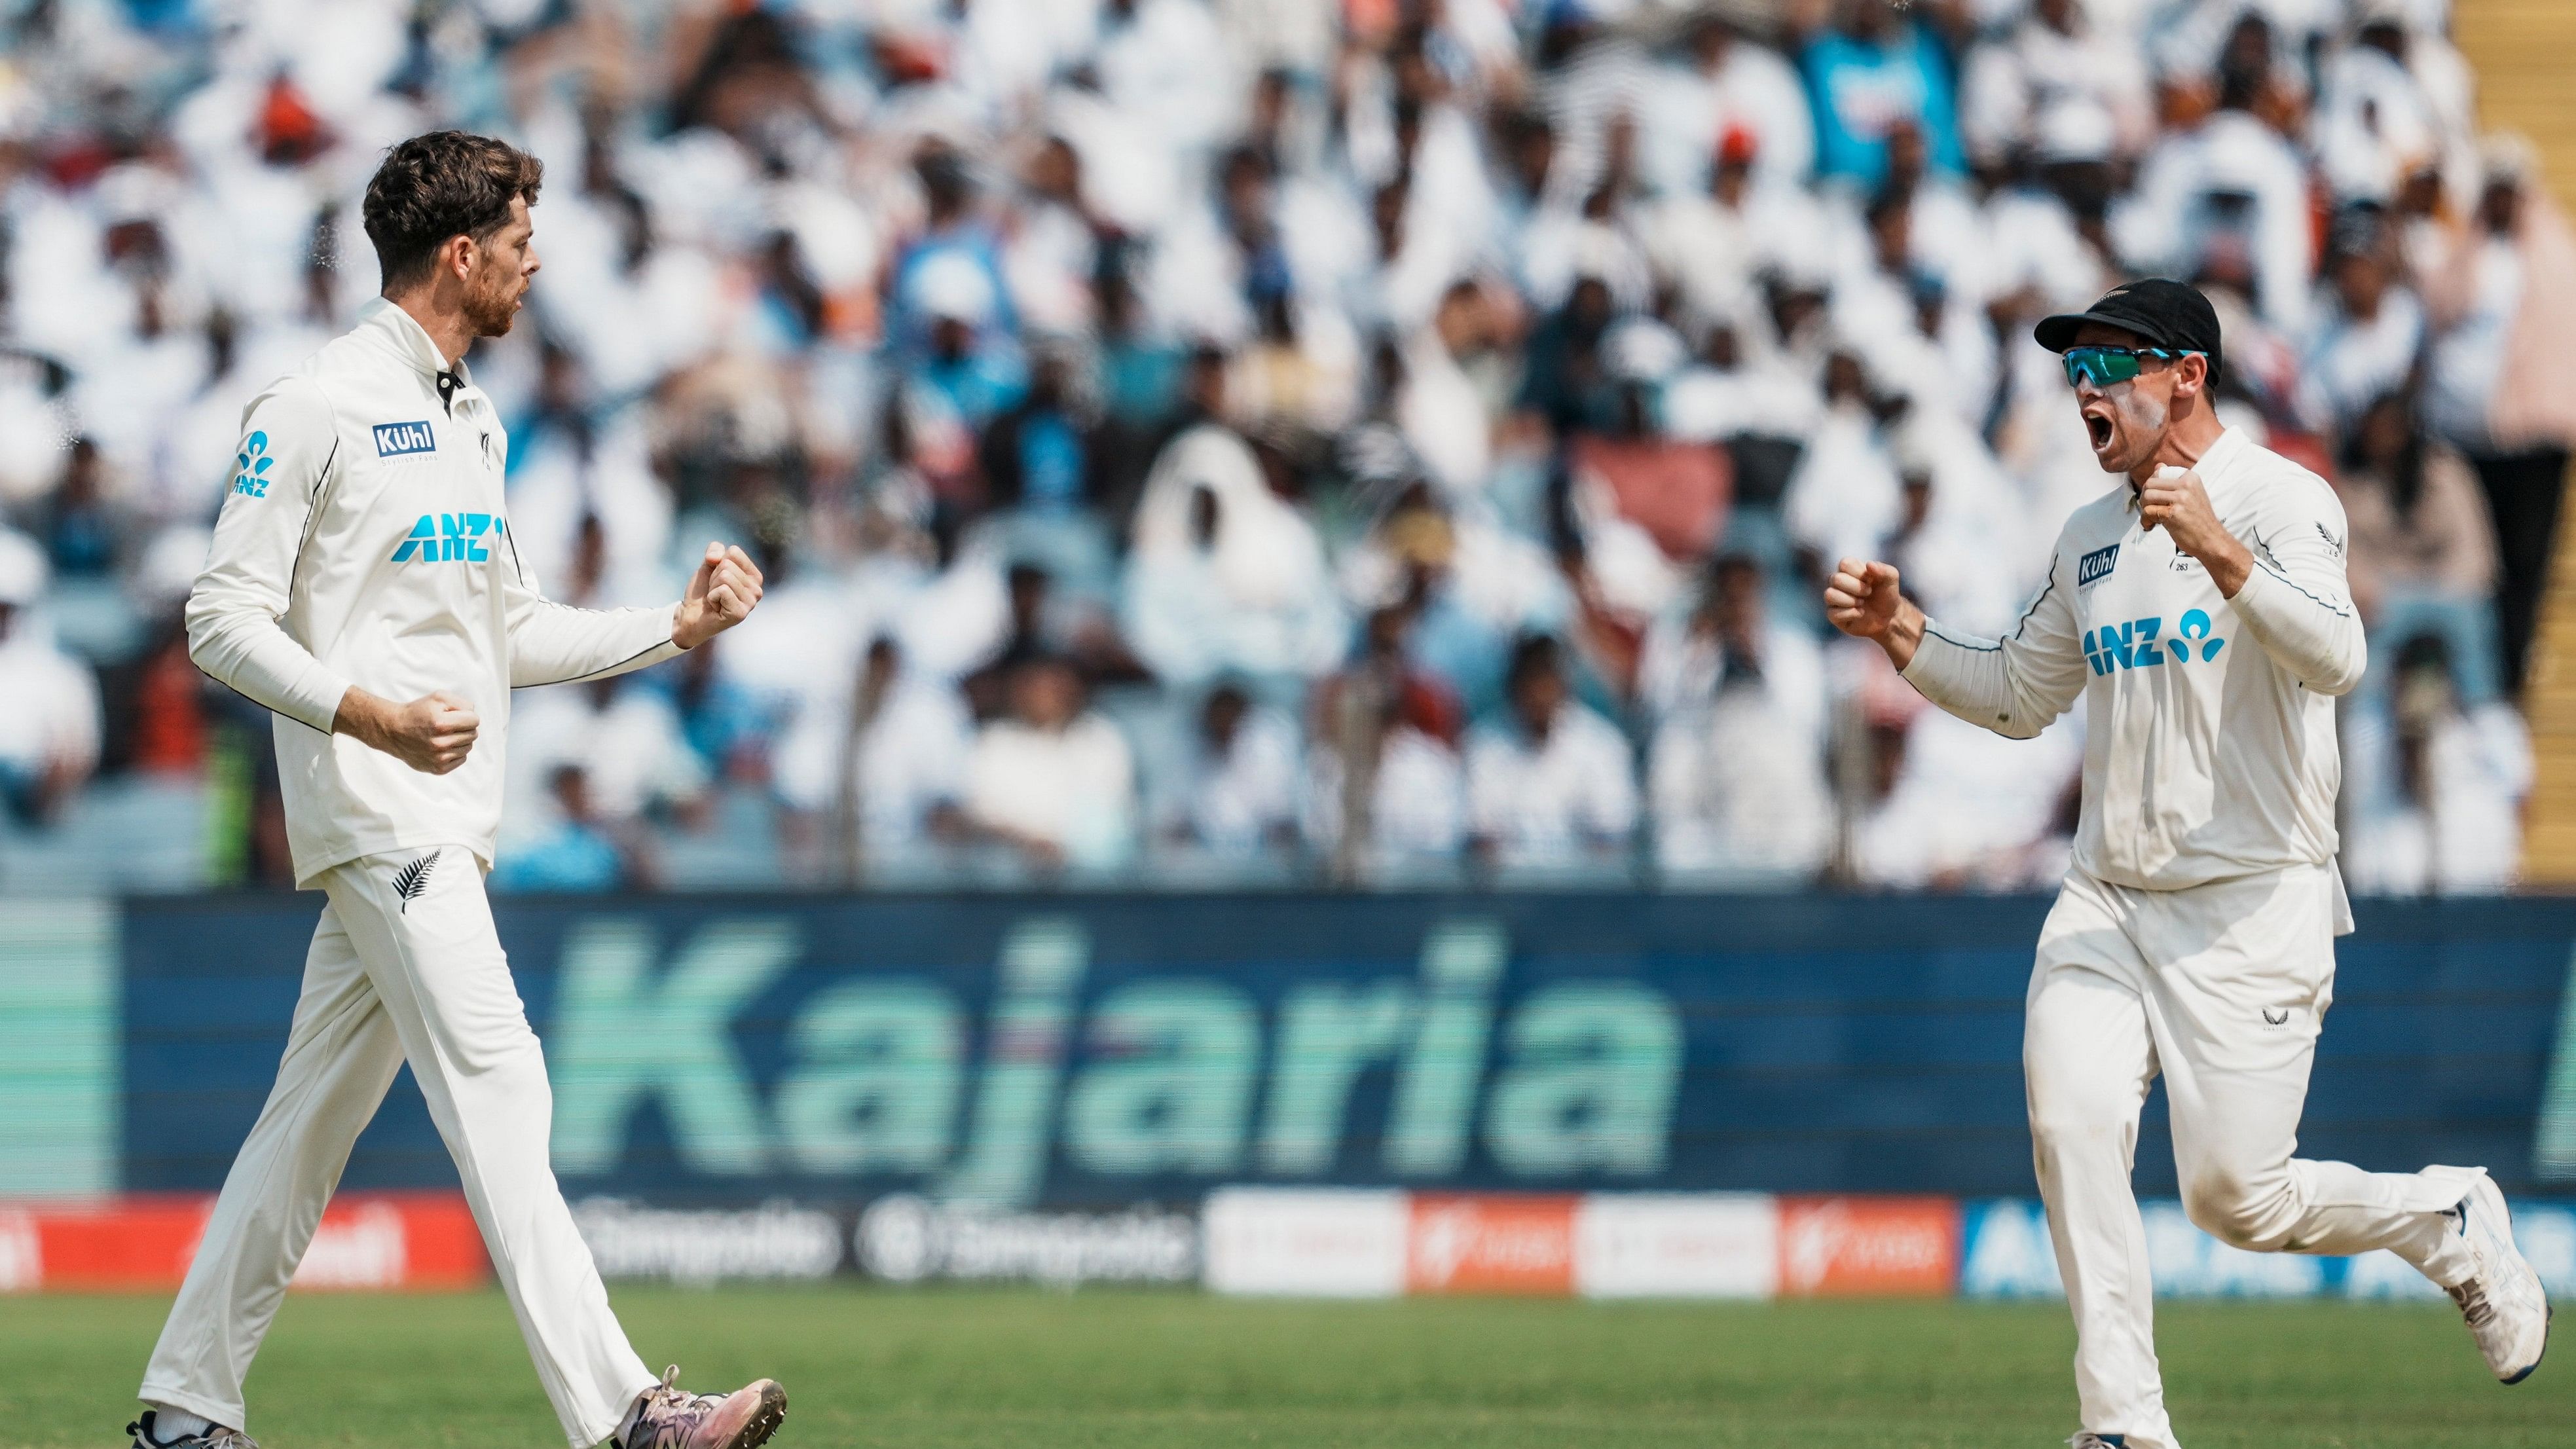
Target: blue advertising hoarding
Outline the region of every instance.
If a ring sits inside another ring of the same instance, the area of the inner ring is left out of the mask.
[[[526,898],[499,903],[500,931],[554,1075],[556,1166],[569,1191],[675,1204],[862,1200],[895,1190],[966,1202],[1082,1208],[1191,1199],[1220,1182],[1325,1183],[1500,1189],[1715,1189],[2026,1197],[2031,1184],[2018,1063],[2022,996],[2045,899],[1623,895],[1352,895]],[[2346,941],[2301,1149],[2377,1167],[2483,1162],[2513,1191],[2576,1178],[2576,1077],[2562,1029],[2576,902],[2364,903],[2361,933]],[[121,1184],[127,1190],[203,1190],[218,1184],[273,1075],[319,896],[132,900],[122,910]],[[360,1142],[345,1182],[375,1188],[451,1186],[455,1175],[407,1079]],[[2172,1192],[2170,1149],[2155,1104],[2138,1153],[2143,1192]]]

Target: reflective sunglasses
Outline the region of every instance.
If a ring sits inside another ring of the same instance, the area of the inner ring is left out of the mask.
[[[2070,347],[2060,357],[2070,387],[2089,380],[2097,389],[2140,376],[2146,358],[2177,359],[2191,353],[2160,348],[2133,348],[2098,345]]]

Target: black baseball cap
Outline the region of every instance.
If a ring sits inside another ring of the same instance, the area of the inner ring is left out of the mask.
[[[2185,283],[2165,278],[2147,278],[2115,287],[2082,313],[2048,315],[2036,324],[2034,338],[2049,351],[2064,353],[2083,324],[2097,323],[2132,331],[2151,345],[2178,352],[2199,352],[2208,356],[2211,376],[2215,378],[2222,360],[2220,323],[2210,302],[2199,290]]]

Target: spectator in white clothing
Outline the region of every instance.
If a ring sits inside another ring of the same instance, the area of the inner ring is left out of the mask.
[[[510,797],[538,817],[514,822],[518,835],[541,823],[548,829],[559,823],[549,794],[555,770],[567,764],[581,768],[586,806],[608,830],[623,831],[651,812],[670,811],[692,820],[701,818],[711,784],[709,769],[686,741],[678,714],[663,692],[636,684],[633,676],[620,675],[591,681],[576,689],[528,691],[514,699],[510,761],[515,785]]]
[[[2312,312],[2312,329],[2304,351],[2298,401],[2310,424],[2338,436],[2348,435],[2374,400],[2402,388],[2419,363],[2425,340],[2425,310],[2413,291],[2400,283],[2395,241],[2379,207],[2347,208],[2333,227],[2320,306]]]
[[[1200,710],[1191,753],[1180,788],[1162,809],[1157,832],[1167,841],[1228,857],[1246,857],[1281,848],[1295,840],[1299,808],[1296,740],[1292,726],[1272,713],[1256,709],[1243,687],[1228,680],[1210,691]]]
[[[2472,711],[2462,709],[2445,644],[2428,634],[2403,645],[2395,666],[2393,721],[2358,720],[2350,746],[2360,778],[2345,847],[2345,868],[2356,893],[2408,895],[2498,894],[2511,888],[2520,868],[2520,805],[2531,781],[2531,751],[2521,718],[2508,706],[2492,703]]]
[[[905,667],[898,644],[882,635],[870,644],[852,688],[801,713],[773,748],[772,786],[820,850],[831,878],[847,885],[865,879],[874,867],[918,853],[936,839],[958,834],[973,729],[963,698],[948,682]]]
[[[2111,119],[2118,151],[2133,156],[2154,132],[2147,73],[2133,36],[2096,24],[2077,0],[2032,0],[2027,12],[2009,32],[1973,46],[1965,63],[1959,99],[1960,127],[1971,162],[1982,171],[2004,174],[2036,135],[2038,118],[2057,106],[2075,102],[2097,107]]]
[[[1816,153],[1812,116],[1798,73],[1780,53],[1744,35],[1737,23],[1717,14],[1695,20],[1684,64],[1658,67],[1638,109],[1649,182],[1666,194],[1690,195],[1705,189],[1711,156],[1722,137],[1741,132],[1748,161],[1758,150],[1763,184],[1795,187],[1807,181]]]
[[[97,683],[87,667],[58,648],[45,621],[32,611],[44,594],[49,566],[36,546],[22,535],[0,529],[0,693],[10,704],[0,715],[0,802],[21,823],[50,822],[96,767],[102,737]]]
[[[1824,772],[1825,678],[1822,654],[1805,630],[1768,621],[1761,566],[1749,556],[1731,555],[1717,563],[1700,605],[1681,628],[1662,620],[1649,632],[1640,688],[1660,705],[1648,770],[1657,864],[1668,881],[1797,883],[1822,870],[1832,849],[1836,820]]]
[[[1749,688],[1762,695],[1768,714],[1783,723],[1810,752],[1821,752],[1826,730],[1827,686],[1823,653],[1809,629],[1773,618],[1768,605],[1768,579],[1761,560],[1748,552],[1723,554],[1710,569],[1697,599],[1687,613],[1667,614],[1648,627],[1638,670],[1638,698],[1658,722],[1712,704],[1722,688]]]
[[[1335,881],[1382,883],[1454,872],[1466,837],[1463,771],[1451,742],[1457,729],[1458,705],[1442,681],[1408,662],[1408,633],[1414,617],[1407,605],[1389,605],[1371,611],[1358,657],[1315,689],[1302,821],[1311,847],[1326,860]]]
[[[2072,714],[2031,740],[1997,751],[1990,742],[1998,738],[1945,712],[1878,695],[1865,704],[1871,801],[1852,827],[1849,849],[1852,872],[1863,885],[1883,890],[2027,890],[2063,874],[2062,826],[2081,761],[2081,725]]]
[[[1271,494],[1253,464],[1248,475],[1235,481],[1230,500],[1212,482],[1194,482],[1181,497],[1187,513],[1179,536],[1140,522],[1138,545],[1128,566],[1122,621],[1137,653],[1164,683],[1187,687],[1223,671],[1310,676],[1322,671],[1344,647],[1347,631],[1319,543],[1309,525],[1292,507]],[[1219,447],[1216,430],[1205,430],[1204,446]],[[1188,439],[1171,451],[1185,458]],[[1147,508],[1161,506],[1149,491]]]
[[[1011,714],[981,729],[968,760],[965,808],[970,821],[986,837],[1018,852],[1028,864],[1041,870],[1114,868],[1129,859],[1134,847],[1134,761],[1126,738],[1106,718],[1086,711],[1081,675],[1067,659],[1042,655],[1017,665],[1010,684]]]
[[[2112,234],[2130,264],[2181,276],[2199,272],[2215,252],[2238,258],[2250,268],[2258,310],[2269,324],[2295,334],[2304,324],[2308,307],[2311,228],[2306,170],[2296,150],[2267,120],[2273,98],[2273,34],[2258,15],[2246,14],[2233,34],[2218,75],[2218,108],[2191,131],[2168,132],[2148,154],[2138,172],[2135,188],[2111,212]]]
[[[1621,864],[1638,816],[1638,795],[1629,743],[1613,724],[1572,697],[1556,639],[1532,634],[1515,645],[1506,680],[1508,712],[1505,722],[1476,731],[1466,754],[1468,808],[1474,846],[1480,856],[1503,868],[1559,868]]]

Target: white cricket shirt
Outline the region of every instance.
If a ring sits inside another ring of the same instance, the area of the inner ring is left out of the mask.
[[[473,848],[488,866],[499,822],[510,689],[622,672],[671,657],[675,607],[589,611],[546,602],[506,528],[503,474],[507,440],[494,408],[460,364],[451,374],[427,333],[402,309],[380,299],[363,310],[360,323],[252,400],[209,558],[186,607],[192,659],[208,674],[275,712],[275,743],[296,877],[303,886],[332,866],[365,855],[447,843]],[[468,760],[447,775],[431,775],[331,730],[341,698],[352,684],[400,704],[440,689],[465,699],[482,719]]]
[[[2201,563],[2178,551],[2166,530],[2142,530],[2134,491],[2126,482],[2072,514],[2059,537],[2046,583],[2009,636],[1994,642],[1930,627],[1904,676],[1943,710],[2009,737],[2031,738],[2084,694],[2089,716],[2074,867],[2101,880],[2138,889],[2173,890],[2295,865],[2330,865],[2338,848],[2333,809],[2341,775],[2333,700],[2359,683],[2365,664],[2364,635],[2345,582],[2345,513],[2327,482],[2229,428],[2196,466],[2220,522],[2252,551],[2256,564],[2235,599],[2223,598]]]

